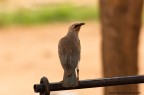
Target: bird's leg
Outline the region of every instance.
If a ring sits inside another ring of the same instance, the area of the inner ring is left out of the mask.
[[[79,66],[77,66],[77,79],[79,82]]]

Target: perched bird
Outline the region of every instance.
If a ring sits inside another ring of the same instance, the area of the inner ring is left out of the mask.
[[[62,84],[63,87],[73,87],[78,86],[79,77],[79,73],[78,62],[80,61],[80,57],[81,47],[79,38],[78,34],[82,25],[86,24],[84,23],[75,23],[69,27],[67,35],[60,39],[58,46],[58,51],[61,64],[64,70],[64,74]],[[76,71],[75,71],[77,68],[77,78],[76,75]]]

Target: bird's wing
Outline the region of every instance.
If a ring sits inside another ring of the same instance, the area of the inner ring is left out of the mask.
[[[70,62],[71,58],[70,51],[66,45],[65,43],[65,39],[63,38],[59,41],[58,50],[59,56],[61,64],[66,74],[69,75],[71,74],[71,67]]]
[[[73,47],[72,48],[72,53],[71,60],[72,58],[71,63],[73,64],[73,68],[76,68],[80,59],[80,54],[81,50],[80,41],[78,40],[76,45],[75,43]]]
[[[71,75],[72,73],[75,69],[77,65],[80,58],[80,47],[79,46],[81,45],[76,46],[78,45],[75,46],[71,44],[73,43],[67,42],[65,41],[68,41],[63,39],[65,38],[62,38],[59,43],[58,48],[59,57],[61,62],[61,64],[64,70],[67,75]]]

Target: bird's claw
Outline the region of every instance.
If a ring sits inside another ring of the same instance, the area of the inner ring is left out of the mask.
[[[79,78],[77,78],[77,81],[79,81]]]
[[[64,82],[62,81],[64,80],[60,81],[60,82]]]

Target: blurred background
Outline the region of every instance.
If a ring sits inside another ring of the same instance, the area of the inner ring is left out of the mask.
[[[63,37],[67,32],[70,25],[75,22],[86,22],[85,26],[82,27],[79,35],[81,42],[82,49],[80,65],[80,80],[102,78],[102,72],[101,43],[102,39],[101,35],[101,31],[99,7],[99,0],[84,0],[80,1],[76,0],[0,0],[0,95],[9,95],[13,94],[18,95],[39,95],[33,92],[33,84],[39,83],[40,78],[44,76],[48,77],[50,82],[57,82],[62,80],[63,76],[63,70],[59,61],[58,54],[58,43],[59,39]],[[58,95],[89,95],[87,94],[94,95],[103,95],[103,88],[92,88],[90,89],[86,89],[66,91],[54,92],[50,93],[53,95],[57,94]],[[139,74],[143,74],[144,70],[144,28],[142,24],[142,28],[140,34],[138,50],[139,56],[138,61]],[[143,93],[141,89],[144,89],[144,85],[140,85],[140,92]]]

